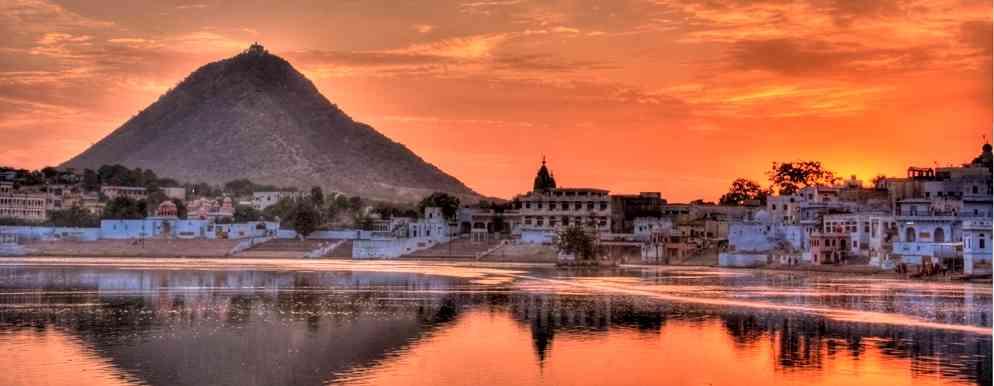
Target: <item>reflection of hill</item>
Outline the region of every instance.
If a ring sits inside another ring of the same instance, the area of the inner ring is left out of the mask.
[[[454,319],[459,310],[454,301],[441,294],[427,297],[405,298],[406,290],[444,286],[444,280],[415,275],[353,274],[305,275],[234,272],[96,272],[77,274],[70,272],[49,272],[30,276],[47,281],[47,290],[104,289],[81,296],[61,294],[52,296],[30,295],[18,303],[79,303],[102,302],[106,306],[83,309],[64,309],[48,307],[25,310],[0,321],[12,324],[29,325],[41,320],[47,320],[90,343],[98,352],[124,371],[137,375],[148,383],[160,385],[189,384],[244,385],[322,384],[333,374],[378,361]],[[194,284],[232,291],[182,290]],[[125,296],[107,288],[141,291],[138,297]],[[337,287],[337,291],[294,291],[317,286]]]

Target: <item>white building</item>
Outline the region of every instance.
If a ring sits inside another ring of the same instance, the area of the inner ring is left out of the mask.
[[[126,197],[135,200],[145,200],[147,197],[146,189],[142,187],[115,186],[105,185],[100,188],[101,193],[110,200],[112,200],[118,197]]]
[[[14,189],[12,182],[0,182],[0,218],[12,218],[35,221],[44,221],[47,217],[47,195],[43,193],[21,193]]]
[[[669,232],[673,227],[672,219],[661,217],[637,217],[634,221],[634,232],[636,239],[644,241],[649,239],[652,234],[655,233]]]
[[[992,252],[994,252],[994,245],[992,245],[992,222],[990,218],[984,219],[975,219],[965,220],[963,224],[963,245],[964,273],[968,274],[985,273],[991,273],[992,269]]]
[[[166,197],[170,199],[176,199],[184,201],[186,200],[186,189],[182,187],[162,187],[161,190]]]
[[[297,199],[309,196],[303,192],[289,191],[269,191],[267,192],[254,192],[252,205],[257,210],[263,210],[285,198],[297,198]]]

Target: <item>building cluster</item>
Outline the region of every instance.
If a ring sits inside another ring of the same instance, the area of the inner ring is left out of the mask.
[[[727,266],[744,266],[768,264],[866,264],[888,268],[894,267],[930,274],[946,271],[974,273],[991,272],[992,184],[991,145],[984,145],[981,155],[963,166],[927,168],[910,167],[905,178],[889,178],[878,181],[876,186],[866,187],[854,179],[835,186],[809,186],[793,194],[772,196],[767,199],[766,207],[753,213],[750,218],[729,224],[729,245],[721,252],[720,263]]]
[[[354,240],[354,258],[386,258],[404,256],[462,238],[488,246],[497,241],[504,245],[552,245],[566,227],[578,226],[591,235],[603,257],[654,264],[667,264],[699,258],[702,264],[717,260],[721,266],[824,264],[861,264],[930,274],[947,271],[978,273],[991,272],[992,240],[992,146],[985,144],[980,155],[962,166],[926,168],[910,167],[905,178],[883,178],[868,187],[854,177],[839,184],[807,186],[789,194],[770,195],[765,201],[751,200],[732,206],[697,203],[692,204],[670,203],[659,193],[613,194],[604,188],[560,187],[543,158],[530,190],[506,202],[463,206],[449,219],[440,208],[427,207],[420,218],[376,218],[362,230],[325,230],[312,237]],[[236,204],[231,197],[188,197],[185,188],[160,188],[162,200],[139,220],[102,220],[100,231],[104,238],[203,238],[273,236],[282,235],[275,222],[225,225],[234,217]],[[120,197],[146,201],[150,194],[142,187],[102,186],[96,191],[85,191],[80,183],[18,187],[9,175],[0,175],[0,217],[43,222],[51,210],[79,207],[99,216],[108,201]],[[307,198],[307,192],[255,192],[249,201],[237,202],[261,211],[287,198]],[[181,219],[177,202],[186,206],[186,218]]]
[[[146,187],[105,185],[89,190],[85,189],[79,178],[75,183],[43,184],[24,185],[17,182],[15,173],[0,174],[0,218],[21,220],[40,223],[48,220],[52,211],[74,208],[78,208],[98,217],[102,215],[107,204],[116,198],[123,197],[136,201],[148,201],[150,195]],[[186,206],[189,219],[229,222],[234,215],[234,203],[230,197],[208,197],[198,196],[187,200],[187,190],[182,187],[160,187],[159,203],[155,206],[148,207],[145,216],[159,219],[178,218],[180,214],[174,200]]]

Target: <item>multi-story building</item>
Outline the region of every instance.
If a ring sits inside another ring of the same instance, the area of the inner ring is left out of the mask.
[[[0,182],[0,218],[12,218],[35,221],[44,221],[47,217],[47,196],[43,193],[32,193],[20,192],[16,190],[11,182]]]
[[[667,202],[659,192],[642,192],[638,194],[631,194],[611,195],[612,223],[612,233],[630,233],[634,232],[635,222],[637,218],[663,217],[662,208]]]
[[[611,212],[609,191],[604,189],[584,188],[558,188],[544,160],[536,176],[532,191],[515,197],[512,203],[514,211],[514,216],[506,216],[511,226],[512,233],[527,241],[551,241],[551,235],[558,229],[575,224],[587,226],[598,232],[611,232]]]
[[[894,216],[898,226],[899,241],[894,243],[893,252],[903,263],[915,265],[927,263],[939,263],[948,259],[955,259],[960,255],[962,247],[961,243],[960,220],[956,212],[947,208],[934,207],[931,200],[920,198],[901,200],[897,202],[897,211]]]
[[[846,262],[850,244],[848,234],[838,229],[826,229],[816,231],[809,235],[810,241],[809,249],[805,254],[806,260],[815,264],[837,264]]]

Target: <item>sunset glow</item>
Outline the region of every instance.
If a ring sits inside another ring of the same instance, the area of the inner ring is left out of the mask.
[[[4,165],[32,168],[60,164],[111,132],[201,65],[237,54],[255,40],[286,59],[313,81],[324,95],[357,120],[369,124],[484,195],[507,198],[528,189],[543,154],[561,185],[602,187],[618,193],[659,190],[669,201],[715,200],[735,177],[749,177],[763,182],[771,161],[818,159],[839,174],[868,180],[876,174],[903,175],[906,167],[960,164],[978,155],[983,135],[990,136],[992,117],[992,2],[980,0],[782,1],[549,1],[325,2],[303,1],[264,2],[180,1],[113,3],[87,1],[0,0],[0,130],[8,144],[0,152]]]

